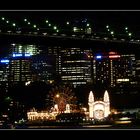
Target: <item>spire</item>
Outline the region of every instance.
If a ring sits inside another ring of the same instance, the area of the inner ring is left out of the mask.
[[[89,117],[92,118],[93,118],[93,110],[94,98],[93,93],[94,92],[90,91],[88,100],[89,110]]]
[[[88,101],[89,99],[89,103],[94,102],[94,96],[92,91],[90,91]]]
[[[107,91],[107,89],[104,94],[104,102],[109,102],[109,95]]]

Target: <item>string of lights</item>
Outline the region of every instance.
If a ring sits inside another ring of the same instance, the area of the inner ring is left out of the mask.
[[[104,27],[100,29],[100,32],[98,29],[93,23],[89,23],[92,22],[86,19],[82,20],[67,21],[64,23],[53,23],[48,19],[43,20],[40,22],[38,24],[36,20],[36,23],[26,18],[22,19],[14,20],[17,22],[13,22],[13,20],[9,20],[7,17],[1,16],[0,19],[0,29],[1,33],[22,33],[20,34],[27,32],[25,33],[38,34],[38,35],[41,34],[54,33],[69,34],[67,33],[76,34],[85,34],[104,35],[113,37],[122,36],[130,38],[135,38],[135,37],[134,33],[131,32],[128,27],[119,27],[124,29],[121,31],[123,32],[115,31],[115,27],[114,29],[109,25],[104,25]],[[105,31],[104,29],[105,27]],[[116,30],[118,30],[117,28]]]

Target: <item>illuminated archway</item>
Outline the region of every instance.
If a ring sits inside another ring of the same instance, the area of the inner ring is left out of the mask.
[[[105,91],[104,96],[104,97],[103,101],[94,101],[94,96],[92,92],[93,91],[90,91],[88,104],[89,106],[89,117],[91,118],[98,119],[102,119],[106,117],[108,117],[108,116],[110,113],[110,105],[109,96],[107,91]]]

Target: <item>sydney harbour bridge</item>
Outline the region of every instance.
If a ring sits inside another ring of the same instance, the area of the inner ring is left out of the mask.
[[[35,32],[31,33],[30,32],[25,34],[26,33],[6,33],[0,32],[0,44],[6,44],[8,45],[12,43],[23,44],[31,44],[47,46],[52,46],[73,47],[71,46],[78,47],[91,47],[91,48],[96,50],[97,49],[114,49],[119,51],[123,50],[121,51],[136,52],[140,49],[140,39],[131,39],[123,38],[120,36],[119,38],[113,37],[108,37],[108,35],[104,34],[104,36],[96,35],[95,33],[89,34],[70,34],[52,33],[51,34],[45,33],[39,34]]]

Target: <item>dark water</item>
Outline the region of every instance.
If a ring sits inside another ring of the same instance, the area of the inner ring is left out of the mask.
[[[54,129],[60,130],[64,129],[69,130],[77,130],[81,129],[79,130],[83,129],[98,130],[114,130],[119,129],[123,130],[130,129],[136,129],[140,130],[140,125],[129,125],[125,124],[127,125],[90,125],[76,126],[29,126],[25,128],[22,129],[53,129],[56,130]],[[20,128],[21,130],[22,128],[22,127]],[[17,127],[16,129],[18,129]]]

